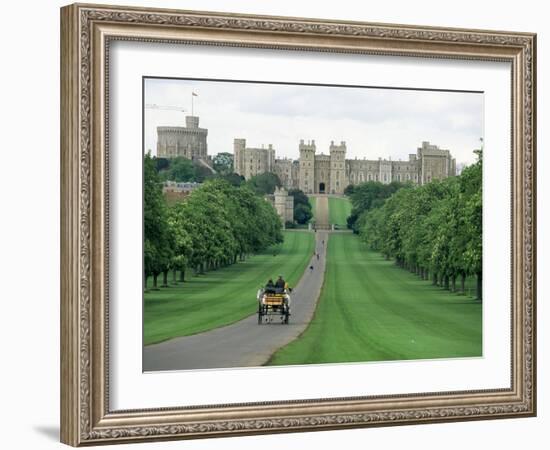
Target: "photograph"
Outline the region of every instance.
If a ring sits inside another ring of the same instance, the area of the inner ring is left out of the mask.
[[[537,288],[537,173],[537,61],[539,23],[531,27],[526,14],[516,11],[523,22],[504,22],[486,5],[432,17],[405,2],[389,15],[331,5],[332,13],[299,6],[272,11],[256,1],[258,10],[225,6],[222,11],[174,7],[72,4],[61,8],[56,43],[59,53],[59,200],[59,360],[60,428],[60,442],[75,446],[220,438],[249,439],[255,447],[273,434],[331,435],[364,427],[387,444],[386,428],[409,444],[412,425],[429,425],[430,435],[442,426],[437,448],[462,441],[449,437],[449,429],[476,428],[484,440],[502,436],[495,419],[534,418],[537,414]],[[512,446],[521,446],[522,433],[513,433]],[[36,184],[17,181],[13,185],[36,190]],[[36,218],[19,223],[36,226]]]
[[[476,91],[187,78],[142,77],[143,100],[143,296],[143,372],[329,364],[340,364],[483,357],[483,201],[484,91]]]

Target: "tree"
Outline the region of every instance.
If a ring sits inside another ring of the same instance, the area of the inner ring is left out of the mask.
[[[209,179],[216,178],[216,174],[213,172],[209,166],[200,163],[196,163],[194,167],[195,172],[194,181],[201,183]]]
[[[226,152],[221,152],[213,157],[213,166],[214,170],[221,175],[227,175],[233,173],[233,154]]]
[[[464,199],[467,242],[465,257],[468,272],[476,275],[477,279],[477,298],[482,301],[482,150],[476,151],[478,158],[476,163],[463,169],[460,178],[460,188]]]
[[[482,300],[482,153],[478,151],[478,162],[464,169],[460,176],[432,182],[418,187],[406,186],[383,186],[367,183],[357,186],[350,195],[356,216],[353,222],[354,229],[359,231],[360,238],[373,249],[380,252],[388,258],[393,258],[399,266],[411,271],[426,280],[431,273],[433,283],[456,292],[456,279],[461,277],[461,291],[464,292],[464,280],[467,275],[477,276],[477,298]]]
[[[391,196],[400,189],[404,187],[412,188],[412,183],[391,182],[390,184],[384,184],[380,182],[373,181],[369,181],[355,186],[350,189],[346,188],[349,197],[352,204],[352,210],[350,215],[347,219],[348,228],[352,229],[355,233],[359,233],[361,227],[356,224],[362,214],[374,208],[380,207],[384,204],[385,200]]]
[[[161,157],[158,157],[154,158],[156,164],[156,168],[157,172],[161,172],[161,171],[169,169],[170,165],[170,160],[167,158]]]
[[[294,206],[294,219],[297,223],[301,224],[305,224],[309,222],[313,215],[312,214],[311,208],[309,205],[305,205],[301,203],[298,203],[300,204]]]
[[[185,282],[185,271],[191,259],[193,242],[189,231],[192,226],[188,221],[185,208],[184,203],[176,203],[169,209],[168,220],[169,230],[173,237],[173,257],[171,263],[174,273],[179,270],[180,272],[180,281]]]
[[[218,178],[220,178],[226,181],[230,184],[237,187],[242,185],[245,181],[245,178],[241,175],[239,175],[235,173],[227,173],[229,174],[222,175]]]
[[[165,176],[167,180],[181,182],[196,181],[196,171],[192,161],[186,158],[182,157],[178,157],[171,159],[170,164]]]
[[[155,162],[149,153],[144,156],[144,265],[145,286],[146,285],[148,276],[152,275],[154,279],[154,288],[157,287],[157,276],[168,269],[172,257],[171,236],[168,228],[166,204],[163,197],[161,183],[155,166]]]
[[[313,216],[312,212],[311,205],[307,196],[304,192],[298,189],[292,189],[287,193],[294,198],[294,206],[293,217],[296,222],[300,224],[308,223]]]
[[[247,181],[247,185],[251,187],[253,191],[260,195],[273,194],[276,187],[281,187],[281,182],[279,178],[275,173],[266,172],[252,177]]]
[[[197,274],[234,263],[245,258],[247,254],[257,252],[282,241],[281,223],[274,208],[267,202],[247,187],[236,187],[221,179],[213,179],[206,182],[187,197],[186,201],[173,206],[169,219],[174,239],[174,255],[172,265],[178,265],[179,270],[192,266]]]

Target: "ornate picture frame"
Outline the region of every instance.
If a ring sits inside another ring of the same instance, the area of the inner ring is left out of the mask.
[[[61,8],[61,441],[72,446],[288,432],[534,416],[536,412],[536,52],[536,35],[529,33],[442,28],[204,12],[75,4]],[[454,59],[469,61],[503,61],[511,64],[512,197],[511,340],[511,384],[509,388],[465,391],[414,393],[399,395],[263,402],[116,411],[110,407],[109,366],[109,267],[108,211],[109,207],[109,109],[109,51],[111,43],[119,40],[164,43],[197,43],[214,46]]]

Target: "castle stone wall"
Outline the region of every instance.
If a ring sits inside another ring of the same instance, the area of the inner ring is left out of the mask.
[[[270,143],[267,148],[252,148],[246,147],[246,139],[234,139],[234,169],[235,173],[244,176],[247,180],[254,176],[267,172],[275,172],[275,150]]]

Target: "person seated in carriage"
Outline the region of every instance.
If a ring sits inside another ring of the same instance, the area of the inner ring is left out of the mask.
[[[264,291],[267,293],[268,293],[272,294],[276,292],[276,285],[274,284],[272,279],[269,279],[265,287]]]

